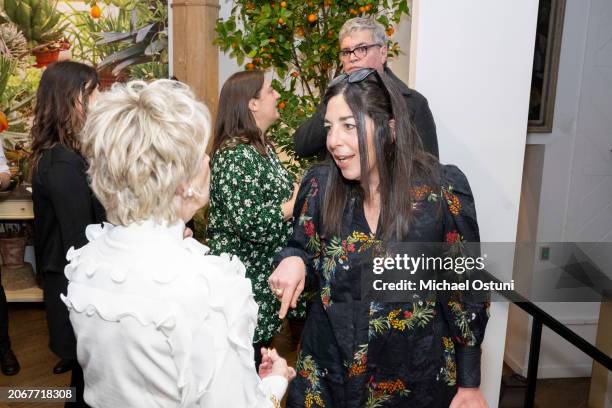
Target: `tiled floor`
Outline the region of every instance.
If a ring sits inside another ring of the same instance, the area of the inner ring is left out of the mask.
[[[13,348],[19,359],[22,366],[21,372],[17,376],[8,377],[0,375],[0,387],[13,386],[54,387],[67,386],[70,379],[69,374],[56,375],[52,374],[52,369],[57,360],[47,348],[47,332],[45,316],[45,312],[41,304],[10,304],[10,330]],[[576,379],[556,379],[539,380],[537,385],[536,406],[540,408],[586,408],[590,378],[578,378]],[[286,324],[283,331],[275,340],[273,345],[279,350],[280,354],[286,357],[291,365],[295,365],[296,353],[296,346],[291,340],[288,328]],[[499,408],[507,408],[522,407],[522,389],[507,390],[505,402]],[[0,407],[47,408],[63,407],[63,404],[36,403],[22,404],[14,403],[10,404],[0,402]],[[505,367],[505,374],[511,374],[510,368]]]

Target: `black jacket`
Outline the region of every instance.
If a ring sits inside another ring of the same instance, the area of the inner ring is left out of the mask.
[[[63,274],[66,262],[66,253],[71,246],[78,248],[86,244],[85,229],[87,225],[104,221],[105,217],[103,208],[93,194],[88,184],[86,173],[86,162],[79,154],[58,143],[52,148],[45,151],[40,158],[33,175],[32,180],[34,213],[35,249],[37,268],[40,272],[47,273]]]
[[[410,118],[422,140],[424,150],[432,154],[437,157],[439,157],[436,129],[433,117],[426,98],[415,90],[411,89],[407,86],[398,78],[393,73],[389,68],[385,68],[385,72],[396,84],[404,96],[408,106],[410,114]],[[301,157],[309,157],[317,155],[321,157],[325,156],[326,148],[326,132],[323,125],[326,107],[322,102],[312,117],[301,125],[296,131],[294,135],[294,149],[297,155]]]

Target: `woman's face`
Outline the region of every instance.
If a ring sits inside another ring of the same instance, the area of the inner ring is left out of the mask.
[[[333,97],[329,100],[324,121],[324,125],[327,131],[326,146],[333,159],[340,170],[344,178],[348,180],[362,180],[358,135],[356,121],[350,108],[346,102],[343,95],[341,94]],[[365,115],[366,134],[368,157],[368,168],[370,180],[377,179],[378,174],[373,136],[374,132],[374,125],[372,119]]]
[[[265,130],[280,117],[277,107],[277,102],[281,95],[272,88],[270,79],[266,78],[259,92],[259,97],[251,99],[249,105],[258,126],[261,130]]]

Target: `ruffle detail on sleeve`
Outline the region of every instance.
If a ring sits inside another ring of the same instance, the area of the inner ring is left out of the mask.
[[[209,253],[210,249],[205,245],[201,243],[195,239],[190,237],[183,240],[183,245],[186,249],[195,254],[205,255]]]
[[[101,236],[111,231],[114,227],[112,224],[105,222],[101,224],[91,224],[86,227],[85,234],[89,242],[92,242]]]
[[[210,256],[202,257],[204,266],[203,273],[210,282],[210,305],[211,309],[224,315],[227,326],[227,337],[230,344],[238,355],[241,363],[246,371],[250,371],[254,374],[243,379],[247,382],[240,387],[245,390],[251,390],[258,389],[260,385],[260,380],[256,373],[256,369],[253,358],[254,352],[252,344],[257,322],[258,306],[253,297],[251,281],[245,277],[246,268],[237,257],[225,254],[218,256]],[[256,394],[247,393],[246,398],[249,406],[256,406],[258,399]]]
[[[257,320],[258,306],[254,299],[250,280],[245,277],[246,268],[237,257],[224,254],[218,256],[208,256],[204,259],[212,267],[207,270],[215,277],[209,276],[211,280],[210,303],[211,308],[225,315],[228,328],[228,338],[231,344],[234,345],[245,367],[254,368],[252,340],[254,335]]]

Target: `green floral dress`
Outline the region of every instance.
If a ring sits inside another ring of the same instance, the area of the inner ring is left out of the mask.
[[[246,276],[251,279],[255,299],[259,306],[258,324],[253,342],[267,341],[280,331],[282,321],[278,318],[279,302],[270,291],[267,280],[273,270],[272,262],[274,257],[287,243],[292,231],[292,222],[283,220],[281,204],[289,200],[293,192],[293,179],[282,165],[274,150],[268,145],[268,156],[263,156],[251,145],[241,144],[233,148],[226,148],[218,152],[214,157],[212,165],[212,178],[210,196],[209,223],[207,231],[209,248],[213,254],[227,253],[238,256],[246,267]],[[305,316],[305,305],[301,306],[289,316],[301,317]]]

